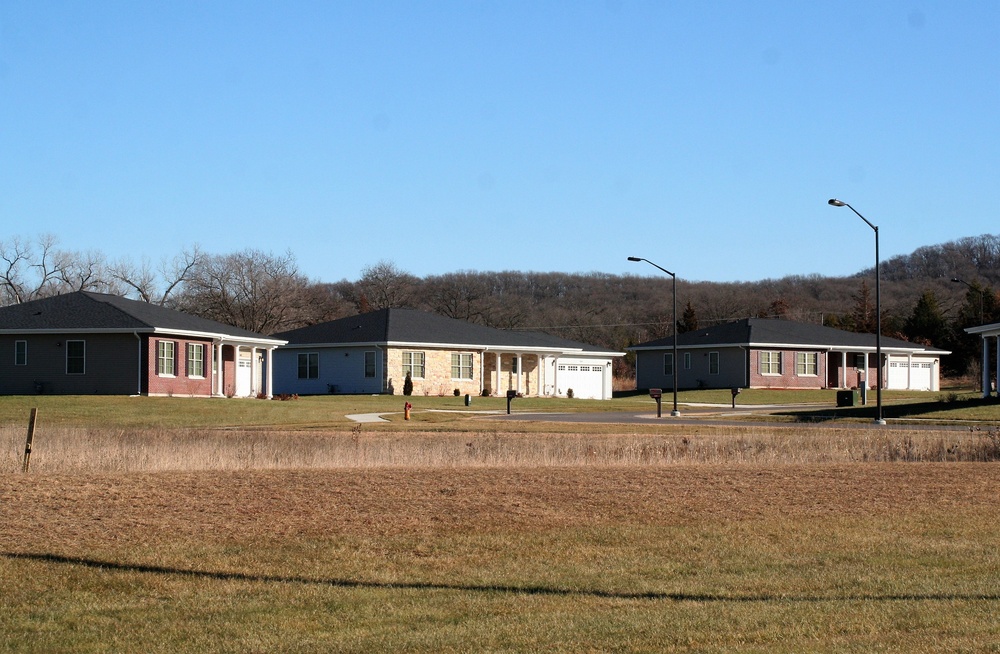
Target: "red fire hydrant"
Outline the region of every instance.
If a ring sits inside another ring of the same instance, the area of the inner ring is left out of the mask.
[[[411,403],[407,402],[405,402],[404,407],[404,419],[409,421],[410,417],[410,411],[412,407]]]

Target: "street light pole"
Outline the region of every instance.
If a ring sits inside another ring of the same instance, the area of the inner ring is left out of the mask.
[[[672,277],[672,322],[673,340],[672,355],[673,363],[672,367],[673,387],[673,409],[670,416],[679,417],[680,413],[678,409],[678,389],[679,363],[677,353],[678,346],[677,321],[677,304],[676,281],[676,274],[644,258],[635,257],[629,256],[628,260],[634,262],[644,261]]]
[[[884,425],[886,422],[883,417],[882,404],[882,397],[883,375],[882,368],[883,364],[881,352],[881,323],[879,253],[879,228],[869,221],[849,204],[837,199],[829,199],[828,204],[835,207],[847,207],[865,222],[874,231],[875,239],[875,268],[876,290],[876,342],[877,364],[877,415],[875,420],[876,424]]]

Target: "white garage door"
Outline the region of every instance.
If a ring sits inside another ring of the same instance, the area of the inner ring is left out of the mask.
[[[557,366],[556,379],[557,395],[566,397],[571,389],[574,398],[587,399],[604,399],[604,374],[605,366],[600,364],[580,362],[559,362]]]
[[[927,360],[915,359],[911,361],[904,357],[890,357],[887,384],[887,388],[901,390],[930,390],[932,386],[933,363]]]

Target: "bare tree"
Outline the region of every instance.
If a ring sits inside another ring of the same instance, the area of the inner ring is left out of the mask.
[[[127,259],[121,260],[109,268],[110,277],[137,295],[140,300],[161,305],[167,304],[173,293],[178,290],[191,276],[196,267],[202,263],[206,256],[196,244],[171,259],[162,259],[157,271],[153,270],[149,259],[144,257],[138,265]]]
[[[290,252],[278,257],[252,248],[242,252],[218,256],[207,256],[191,267],[189,277],[178,299],[177,308],[193,314],[259,333],[271,334],[302,323],[302,314],[306,311],[308,280],[298,272],[294,257]]]
[[[419,282],[417,278],[400,269],[393,263],[383,260],[376,264],[365,267],[362,271],[362,275],[357,284],[359,295],[359,300],[363,296],[372,310],[400,307],[413,307],[415,303],[414,292]]]

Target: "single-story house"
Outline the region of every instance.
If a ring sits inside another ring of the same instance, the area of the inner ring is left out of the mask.
[[[0,351],[7,353],[0,357],[0,394],[136,394],[156,396],[247,397],[270,395],[272,352],[284,341],[156,305],[107,294],[79,291],[0,308]]]
[[[622,353],[540,333],[497,329],[412,309],[388,308],[284,332],[273,336],[288,342],[274,352],[274,385],[277,393],[314,394],[331,393],[402,394],[407,373],[413,382],[413,395],[452,395],[457,388],[460,395],[504,395],[511,390],[526,396],[552,396],[603,399],[612,398],[612,360]]]
[[[981,362],[983,397],[990,397],[992,389],[991,374],[996,374],[996,380],[1000,380],[1000,323],[995,323],[964,329],[967,333],[980,336],[982,340],[982,358]],[[989,359],[991,338],[994,343],[993,349],[995,360],[991,371]]]
[[[673,337],[658,339],[627,348],[636,353],[636,386],[640,389],[673,387],[673,375],[676,368],[678,388],[815,388],[875,388],[877,384],[876,339],[874,334],[860,334],[818,325],[784,320],[749,318],[680,334],[677,340],[678,366],[673,362]],[[951,352],[883,336],[881,340],[883,359],[883,387],[888,389],[939,390],[940,357]]]

